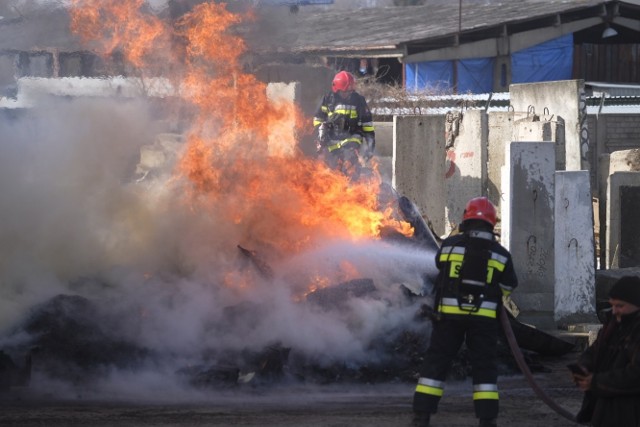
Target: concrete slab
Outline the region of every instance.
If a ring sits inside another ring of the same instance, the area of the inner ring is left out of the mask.
[[[539,115],[545,115],[549,112],[555,115],[557,121],[562,121],[567,131],[565,135],[566,153],[566,170],[577,170],[588,169],[588,162],[589,140],[586,128],[586,103],[584,103],[584,82],[580,80],[565,80],[549,82],[517,84],[510,85],[510,102],[515,111],[527,111],[532,110]]]
[[[444,232],[444,212],[445,200],[443,180],[445,161],[445,152],[444,145],[445,125],[443,116],[394,116],[393,158],[393,177],[392,184],[399,194],[406,196],[414,202],[423,214],[427,215],[431,219],[435,232],[442,236]]]
[[[487,171],[487,196],[496,207],[499,213],[505,192],[502,187],[502,169],[505,163],[505,158],[506,146],[513,140],[512,137],[514,116],[514,112],[492,112],[488,114],[488,130]]]
[[[589,232],[585,230],[593,230],[593,215],[589,171],[557,171],[555,175],[555,207],[554,252],[555,259],[554,318],[557,323],[583,322],[589,319],[595,319],[595,267],[594,238],[593,231]]]
[[[377,156],[384,157],[393,157],[393,142],[394,126],[393,122],[374,122],[374,125],[376,137],[376,148],[375,152]]]
[[[507,227],[508,246],[512,254],[520,284],[513,297],[521,312],[522,321],[544,329],[551,329],[555,328],[554,311],[555,302],[554,295],[554,241],[555,149],[552,144],[541,142],[512,142],[510,146],[507,168],[509,172],[509,191],[508,203],[502,206],[511,212],[507,223],[503,223],[503,229]]]
[[[512,141],[536,141],[554,143],[556,151],[556,170],[566,170],[566,155],[564,122],[552,116],[535,116],[535,122],[529,118],[514,121]]]
[[[447,168],[445,172],[446,199],[445,216],[445,234],[449,234],[453,230],[455,230],[461,221],[466,203],[472,198],[486,195],[487,181],[487,117],[482,110],[468,110],[463,115],[458,135],[452,147],[447,150]]]

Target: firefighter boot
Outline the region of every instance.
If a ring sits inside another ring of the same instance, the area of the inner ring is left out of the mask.
[[[479,427],[497,427],[497,420],[494,418],[489,419],[487,418],[481,418],[479,422]]]
[[[421,412],[417,412],[414,414],[413,423],[413,427],[429,427],[430,423],[430,413]]]

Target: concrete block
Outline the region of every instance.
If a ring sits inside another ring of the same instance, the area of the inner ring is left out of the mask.
[[[267,64],[259,67],[254,74],[262,81],[266,83],[281,82],[287,83],[296,82],[300,82],[300,106],[304,114],[311,118],[320,104],[324,94],[330,91],[332,79],[336,72],[328,67],[320,66],[314,66],[299,64]]]
[[[488,115],[488,139],[487,162],[487,196],[499,212],[500,211],[505,192],[502,186],[502,169],[505,163],[505,154],[507,145],[512,141],[514,114],[513,112],[490,112]]]
[[[394,120],[392,184],[399,194],[406,196],[414,202],[423,214],[427,215],[431,220],[436,233],[442,235],[444,231],[444,216],[445,198],[443,181],[445,160],[444,138],[445,132],[444,116],[428,115],[418,116],[395,116]]]
[[[566,80],[560,81],[519,84],[510,85],[510,99],[511,105],[515,111],[528,111],[532,108],[536,114],[542,114],[548,111],[553,113],[558,121],[564,123],[565,133],[566,159],[566,170],[579,170],[588,169],[589,136],[587,127],[586,106],[584,99],[584,82],[580,80]]]
[[[487,126],[487,116],[483,111],[475,110],[469,110],[464,113],[457,137],[453,146],[446,151],[447,164],[444,176],[446,189],[445,228],[445,234],[449,234],[452,230],[456,229],[461,220],[466,203],[472,198],[487,195],[487,139],[488,135]]]
[[[298,89],[297,104],[305,117],[313,117],[317,109],[320,105],[323,95],[331,90],[331,82],[336,71],[328,67],[320,66],[314,66],[302,64],[266,64],[259,67],[254,71],[257,78],[266,83],[277,83],[281,82],[286,83],[299,82],[300,86]],[[316,150],[313,133],[298,136],[298,146],[303,153],[310,156],[315,156]]]
[[[640,171],[640,149],[630,149],[628,150],[620,150],[612,152],[608,157],[609,159],[609,164],[608,175],[615,172],[635,172]]]
[[[563,119],[556,119],[554,115],[541,117],[536,115],[534,118],[530,117],[514,121],[512,141],[532,141],[549,142],[555,144],[556,154],[556,170],[566,170],[566,160],[565,131]]]
[[[595,318],[595,268],[594,235],[586,230],[593,230],[593,215],[589,171],[560,171],[555,173],[555,212],[554,249],[555,261],[554,318],[556,322],[568,323],[583,322]]]
[[[374,122],[374,125],[376,137],[376,155],[382,157],[393,157],[393,137],[394,131],[393,126],[393,122]]]
[[[506,230],[509,241],[508,246],[512,254],[519,280],[521,284],[513,296],[524,318],[530,318],[530,323],[542,328],[548,328],[554,324],[555,287],[554,266],[554,241],[555,151],[553,144],[541,142],[512,142],[509,147],[508,163],[504,168],[509,171],[508,179],[509,193],[508,202],[503,205],[502,212],[511,211],[507,222],[503,221],[503,237]]]

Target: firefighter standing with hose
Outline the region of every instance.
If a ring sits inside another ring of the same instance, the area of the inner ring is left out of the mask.
[[[356,164],[360,156],[366,161],[372,156],[375,148],[375,134],[371,112],[364,97],[355,91],[355,77],[347,71],[340,71],[334,77],[332,84],[332,91],[325,95],[314,117],[313,123],[318,133],[317,146],[319,154],[323,156],[330,167],[341,170],[353,176],[359,174],[360,165]]]
[[[466,206],[460,228],[461,233],[445,239],[436,255],[436,265],[439,269],[435,305],[438,319],[434,321],[431,339],[413,398],[414,426],[423,427],[429,426],[431,415],[437,412],[438,403],[443,395],[444,383],[451,364],[464,341],[467,345],[472,366],[474,410],[481,427],[495,427],[498,414],[497,361],[497,343],[500,325],[497,319],[503,296],[509,295],[518,283],[510,252],[498,243],[493,232],[497,219],[495,208],[485,196],[469,200]]]

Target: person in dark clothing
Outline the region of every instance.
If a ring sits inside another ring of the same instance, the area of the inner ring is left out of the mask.
[[[493,230],[497,220],[495,208],[485,196],[469,200],[466,206],[460,228],[461,233],[445,239],[436,255],[436,265],[439,270],[436,286],[435,308],[438,316],[433,323],[431,339],[413,398],[414,425],[418,427],[429,426],[431,415],[436,413],[440,399],[443,395],[445,380],[453,360],[464,341],[468,348],[472,369],[474,410],[480,426],[495,426],[498,413],[497,363],[497,342],[499,330],[498,314],[502,301],[502,295],[507,296],[517,287],[518,282],[510,253],[497,241]]]
[[[640,427],[640,277],[627,276],[621,278],[614,284],[609,293],[609,302],[611,306],[611,317],[601,329],[595,342],[579,357],[578,364],[584,372],[583,374],[572,373],[576,385],[585,393],[582,407],[576,418],[579,423],[590,423],[596,427]]]
[[[314,117],[313,122],[318,134],[317,144],[319,153],[331,167],[346,170],[355,165],[345,165],[341,163],[354,163],[359,161],[358,156],[362,156],[363,160],[368,160],[373,154],[375,147],[375,133],[372,116],[364,97],[355,91],[355,77],[347,71],[341,71],[335,75],[332,84],[332,91],[325,95]]]

